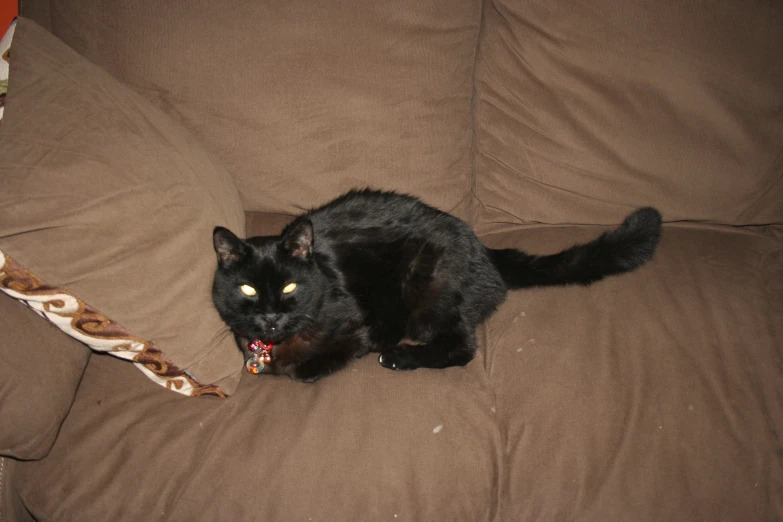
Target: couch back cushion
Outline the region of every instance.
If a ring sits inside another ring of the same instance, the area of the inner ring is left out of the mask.
[[[632,206],[656,205],[668,220],[699,220],[732,224],[783,223],[783,13],[783,3],[736,0],[715,3],[707,0],[662,3],[648,0],[558,0],[543,2],[527,0],[493,0],[485,5],[485,25],[476,72],[477,195],[484,227],[498,227],[500,223],[617,223]]]
[[[23,10],[45,11],[54,35],[140,92],[196,133],[234,176],[246,210],[292,213],[324,202],[351,187],[369,185],[414,193],[446,210],[462,213],[470,191],[471,100],[473,67],[481,13],[480,0],[369,0],[290,0],[283,2],[244,2],[233,4],[203,0],[182,3],[142,0],[133,3],[78,0],[24,1]]]

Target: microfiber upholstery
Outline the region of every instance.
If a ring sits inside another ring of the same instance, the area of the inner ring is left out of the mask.
[[[501,520],[773,520],[782,513],[783,467],[779,434],[783,428],[783,373],[779,362],[783,324],[783,229],[680,226],[666,226],[654,261],[629,277],[612,278],[592,287],[551,288],[514,293],[485,327],[486,370],[494,387],[504,458],[501,476]],[[483,239],[494,247],[520,246],[547,254],[594,236],[602,227],[536,227],[489,235]]]
[[[541,2],[496,0],[487,3],[484,13],[484,31],[476,66],[476,196],[480,204],[477,228],[493,232],[504,223],[618,223],[631,208],[653,205],[670,221],[689,220],[739,225],[783,223],[783,176],[781,93],[783,89],[780,37],[783,26],[780,4],[773,2],[715,2],[704,0],[663,4],[651,1],[589,0]]]
[[[532,289],[511,293],[490,321],[478,328],[479,352],[466,367],[391,373],[367,355],[344,370],[310,385],[279,377],[243,373],[232,396],[190,398],[165,390],[119,359],[93,352],[51,452],[40,460],[13,463],[12,494],[39,520],[291,520],[544,521],[783,520],[783,364],[783,45],[783,3],[739,0],[664,3],[647,0],[440,0],[240,2],[95,2],[84,0],[24,0],[21,12],[35,14],[59,38],[192,133],[238,187],[248,235],[277,234],[293,215],[329,200],[351,186],[407,191],[468,221],[487,245],[545,255],[595,237],[639,206],[655,205],[663,214],[662,240],[653,259],[639,270],[586,287]],[[193,256],[215,262],[212,251]]]
[[[411,192],[448,211],[468,218],[471,185],[472,95],[473,70],[481,17],[481,3],[475,0],[394,0],[363,2],[352,0],[291,0],[284,2],[239,2],[230,6],[206,0],[185,3],[145,1],[135,4],[132,17],[124,3],[51,1],[47,10],[54,34],[85,56],[129,84],[192,131],[234,177],[246,211],[294,213],[324,203],[350,188],[367,185]]]
[[[13,298],[0,294],[0,420],[0,455],[26,460],[44,458],[54,443],[61,425],[68,413],[90,356],[90,351],[86,346],[63,334],[53,325],[47,324],[33,311]]]

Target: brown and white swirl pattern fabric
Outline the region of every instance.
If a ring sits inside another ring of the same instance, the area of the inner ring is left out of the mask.
[[[171,390],[190,396],[206,395],[227,396],[219,386],[202,384],[170,361],[153,343],[133,336],[124,328],[67,291],[49,285],[17,263],[0,249],[0,290],[12,297],[21,301],[69,335],[84,343],[95,351],[106,352],[117,357],[131,361],[153,381]]]

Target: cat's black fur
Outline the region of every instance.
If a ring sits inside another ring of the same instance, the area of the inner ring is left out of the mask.
[[[312,381],[345,367],[350,360],[373,351],[381,352],[380,363],[389,369],[408,370],[420,367],[441,368],[469,363],[477,348],[473,330],[490,316],[504,300],[507,290],[550,285],[589,284],[605,277],[633,270],[652,258],[661,232],[661,215],[653,208],[643,208],[631,214],[617,229],[605,233],[593,241],[553,255],[536,256],[514,249],[491,249],[484,246],[464,222],[408,196],[387,192],[367,190],[350,192],[295,219],[280,235],[242,240],[225,228],[216,227],[213,237],[218,264],[213,286],[213,301],[222,318],[233,330],[243,351],[249,340],[258,339],[274,344],[271,363],[264,368],[264,373],[284,374],[301,381]],[[256,290],[256,296],[245,296],[239,289],[248,284]],[[287,295],[282,289],[293,281],[297,288]]]

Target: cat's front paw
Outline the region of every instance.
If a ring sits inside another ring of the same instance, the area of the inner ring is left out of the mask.
[[[419,367],[419,366],[412,354],[409,347],[401,346],[395,346],[387,349],[379,356],[379,363],[386,368],[394,370],[413,370]]]

